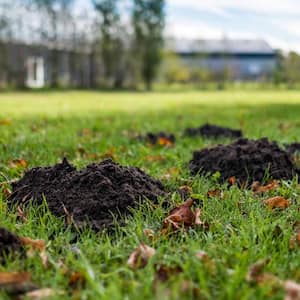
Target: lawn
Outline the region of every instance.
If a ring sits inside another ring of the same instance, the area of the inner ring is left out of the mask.
[[[243,91],[205,92],[123,93],[72,91],[60,92],[0,93],[0,186],[0,224],[21,236],[45,240],[50,263],[48,267],[44,267],[38,255],[25,259],[12,257],[1,267],[0,271],[26,271],[32,273],[32,281],[41,287],[65,292],[52,299],[107,299],[189,299],[193,296],[200,299],[284,299],[284,289],[268,280],[261,284],[249,283],[246,278],[249,267],[258,260],[271,258],[264,270],[283,280],[290,279],[300,283],[300,252],[297,245],[291,249],[290,240],[296,232],[293,226],[299,219],[300,189],[296,182],[282,182],[280,188],[259,196],[250,191],[218,184],[216,179],[203,177],[190,178],[187,163],[191,159],[193,150],[230,141],[181,137],[184,128],[209,122],[242,129],[246,137],[253,138],[268,137],[282,144],[299,140],[300,132],[300,92],[294,91]],[[63,221],[50,215],[46,207],[26,209],[26,220],[18,218],[16,212],[7,208],[4,192],[6,187],[5,181],[20,178],[25,169],[54,164],[66,156],[76,167],[81,167],[112,155],[116,161],[122,164],[140,167],[151,175],[161,179],[171,193],[167,200],[174,206],[182,202],[176,190],[181,186],[189,184],[202,204],[201,220],[209,224],[208,231],[196,228],[152,240],[144,235],[143,229],[151,229],[158,234],[168,211],[161,205],[155,208],[147,204],[137,209],[125,221],[127,226],[117,227],[113,234],[94,232],[88,229],[80,234],[63,226]],[[136,134],[160,131],[175,132],[177,139],[175,147],[150,147],[132,137]],[[142,242],[156,249],[156,253],[144,269],[132,270],[126,265],[130,253]],[[287,197],[293,202],[289,208],[279,211],[272,211],[263,205],[262,200],[277,195]],[[153,285],[158,265],[180,267],[181,271],[173,275],[166,284]],[[79,272],[85,279],[83,285],[70,286],[70,279],[63,270],[62,263],[70,272]],[[207,191],[221,188],[223,196],[207,197]],[[199,259],[195,254],[200,251],[205,251],[210,259]],[[11,162],[16,159],[25,159],[25,167]],[[6,299],[4,293],[0,299]]]

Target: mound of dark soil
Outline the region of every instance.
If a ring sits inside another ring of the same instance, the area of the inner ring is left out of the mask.
[[[78,171],[64,159],[61,163],[51,167],[42,167],[34,168],[25,173],[24,177],[12,185],[12,194],[9,200],[12,203],[28,203],[32,201],[39,206],[43,201],[43,194],[45,197],[49,208],[52,213],[57,216],[72,215],[74,220],[77,225],[83,225],[87,221],[96,229],[100,229],[111,225],[113,221],[113,214],[117,216],[128,213],[128,207],[133,207],[141,200],[146,198],[152,201],[156,201],[158,197],[164,194],[164,188],[161,182],[150,177],[138,168],[132,167],[124,167],[110,160],[105,160],[99,164],[92,164],[83,169]]]
[[[192,175],[196,175],[198,173],[204,174],[220,172],[221,176],[221,181],[225,181],[234,175],[239,183],[242,183],[256,181],[262,181],[267,171],[268,175],[275,179],[292,179],[299,171],[293,163],[289,154],[285,151],[280,149],[276,142],[269,142],[267,138],[256,140],[240,139],[229,145],[219,145],[215,147],[193,152],[193,158],[190,162],[190,170]]]
[[[300,143],[293,143],[285,145],[286,151],[290,153],[291,154],[295,154],[296,152],[300,153]]]
[[[165,132],[162,131],[158,133],[152,133],[150,132],[146,134],[145,139],[145,140],[153,145],[159,145],[174,144],[176,139],[174,134],[169,134]]]
[[[11,253],[17,252],[21,251],[23,247],[22,244],[22,243],[18,236],[12,233],[6,229],[2,227],[0,227],[0,262],[3,262],[4,257],[8,256]]]
[[[201,127],[197,128],[187,128],[185,131],[185,135],[188,136],[195,136],[200,135],[207,138],[218,138],[222,137],[231,138],[239,138],[243,135],[241,130],[237,130],[225,127],[218,126],[216,125],[206,124]]]

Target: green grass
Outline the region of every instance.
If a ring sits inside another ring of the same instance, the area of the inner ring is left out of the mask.
[[[0,191],[0,224],[22,236],[45,240],[51,263],[46,270],[37,256],[24,260],[12,257],[0,270],[32,272],[33,281],[42,287],[49,287],[66,292],[65,296],[57,296],[56,299],[70,299],[73,290],[68,287],[68,278],[61,273],[58,262],[63,261],[70,271],[80,271],[87,275],[87,283],[79,292],[81,299],[191,299],[191,294],[182,292],[180,283],[185,280],[191,281],[199,288],[204,299],[264,299],[271,296],[275,299],[283,299],[284,291],[280,288],[273,291],[267,284],[260,286],[248,283],[245,278],[249,266],[258,260],[269,257],[271,261],[265,269],[283,280],[290,279],[300,281],[300,249],[289,250],[289,240],[294,233],[293,224],[299,220],[299,189],[295,181],[282,183],[281,188],[259,197],[248,190],[240,190],[235,187],[220,186],[212,179],[201,177],[190,180],[186,163],[191,159],[193,150],[212,145],[216,142],[199,138],[181,138],[184,128],[210,122],[242,129],[247,137],[257,138],[266,136],[282,143],[298,141],[300,133],[300,91],[275,91],[259,92],[249,91],[149,93],[70,92],[0,93],[0,121],[8,119],[10,124],[0,125],[0,182],[21,177],[24,170],[10,166],[10,160],[22,158],[28,162],[27,168],[50,165],[59,162],[64,155],[79,168],[94,161],[90,155],[81,155],[79,149],[85,149],[86,153],[99,155],[114,151],[115,159],[122,164],[138,166],[153,176],[161,178],[172,193],[167,200],[175,204],[180,202],[176,189],[188,182],[192,183],[193,190],[203,201],[201,220],[209,222],[210,230],[192,229],[186,233],[182,231],[170,237],[163,237],[151,242],[143,234],[143,229],[149,228],[158,233],[167,212],[160,206],[154,210],[149,204],[139,208],[126,221],[126,226],[117,228],[115,234],[97,233],[87,230],[79,235],[70,229],[63,226],[63,221],[50,215],[45,207],[27,209],[27,223],[17,220],[15,211],[7,210],[4,194]],[[163,130],[176,133],[177,141],[175,148],[149,147],[131,138],[135,133]],[[157,253],[144,269],[133,271],[126,264],[129,255],[142,241],[156,249]],[[161,264],[181,267],[184,271],[173,278],[169,285],[160,291],[154,291],[153,284],[155,266]],[[286,210],[272,212],[262,205],[262,200],[273,195],[280,195],[292,199],[292,205]],[[194,256],[198,250],[205,250],[215,262],[216,268],[212,270]],[[224,198],[207,198],[206,192],[215,187],[224,189]],[[89,129],[89,135],[80,135],[82,129]],[[151,156],[165,158],[150,161]],[[280,226],[281,234],[273,234]],[[165,178],[171,171],[171,178]],[[81,251],[74,251],[75,247]]]

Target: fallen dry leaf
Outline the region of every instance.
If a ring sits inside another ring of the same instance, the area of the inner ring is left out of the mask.
[[[223,195],[223,192],[219,189],[215,189],[213,190],[209,190],[207,193],[207,197],[211,198],[216,197],[221,197],[222,199]]]
[[[246,276],[246,280],[249,282],[256,282],[257,284],[260,275],[263,273],[263,270],[265,267],[270,261],[270,259],[268,258],[264,259],[262,259],[258,261],[249,267],[248,272]]]
[[[21,158],[19,159],[15,159],[9,162],[9,166],[12,168],[26,168],[27,166],[27,161],[25,159]]]
[[[46,252],[46,246],[45,241],[41,240],[34,240],[28,237],[20,237],[19,239],[24,246],[29,246],[29,250],[27,251],[27,255],[30,257],[34,255],[34,251],[37,250],[39,253],[41,259],[44,266],[48,266],[48,258]]]
[[[231,185],[235,185],[236,183],[236,178],[237,177],[233,176],[229,178],[228,179],[228,183]]]
[[[0,125],[10,125],[11,124],[11,120],[6,118],[5,119],[1,119],[0,121]]]
[[[169,215],[164,219],[163,226],[161,232],[162,234],[166,234],[181,229],[179,228],[183,228],[187,229],[195,225],[199,225],[203,223],[201,222],[200,218],[200,214],[202,212],[198,209],[196,209],[194,213],[191,208],[192,207],[194,202],[192,199],[188,199],[188,200],[181,205],[182,206],[177,207],[170,211]]]
[[[277,189],[279,186],[279,181],[275,180],[273,180],[268,184],[264,186],[261,185],[259,181],[256,181],[252,183],[251,188],[253,192],[258,193],[265,193],[265,192]]]
[[[286,294],[284,299],[287,300],[300,300],[300,285],[294,281],[288,280],[284,282],[284,287]]]
[[[159,137],[157,141],[157,144],[161,146],[172,147],[174,146],[174,142],[170,139],[165,137]]]
[[[141,243],[131,254],[127,262],[128,266],[133,269],[137,269],[142,268],[146,266],[150,258],[154,256],[156,252],[157,251],[153,248]]]
[[[72,287],[79,286],[79,285],[81,286],[85,284],[86,280],[86,279],[85,275],[81,272],[73,272],[70,274],[69,281],[69,286]]]
[[[59,291],[52,289],[48,288],[45,288],[41,289],[37,289],[30,292],[25,293],[22,298],[24,297],[29,300],[38,300],[56,296],[65,294],[61,291]]]
[[[31,274],[27,272],[0,272],[0,288],[1,290],[5,290],[7,293],[16,295],[25,293],[25,292],[34,290],[36,287],[31,281]]]
[[[262,202],[269,207],[271,209],[277,208],[281,209],[285,209],[290,206],[290,201],[280,196],[275,196],[277,197],[273,197],[265,200]]]

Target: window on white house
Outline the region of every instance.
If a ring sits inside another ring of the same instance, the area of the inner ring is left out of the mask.
[[[31,88],[39,88],[44,87],[45,83],[44,63],[44,59],[41,57],[28,57],[26,64],[27,70],[27,76],[26,85]]]

